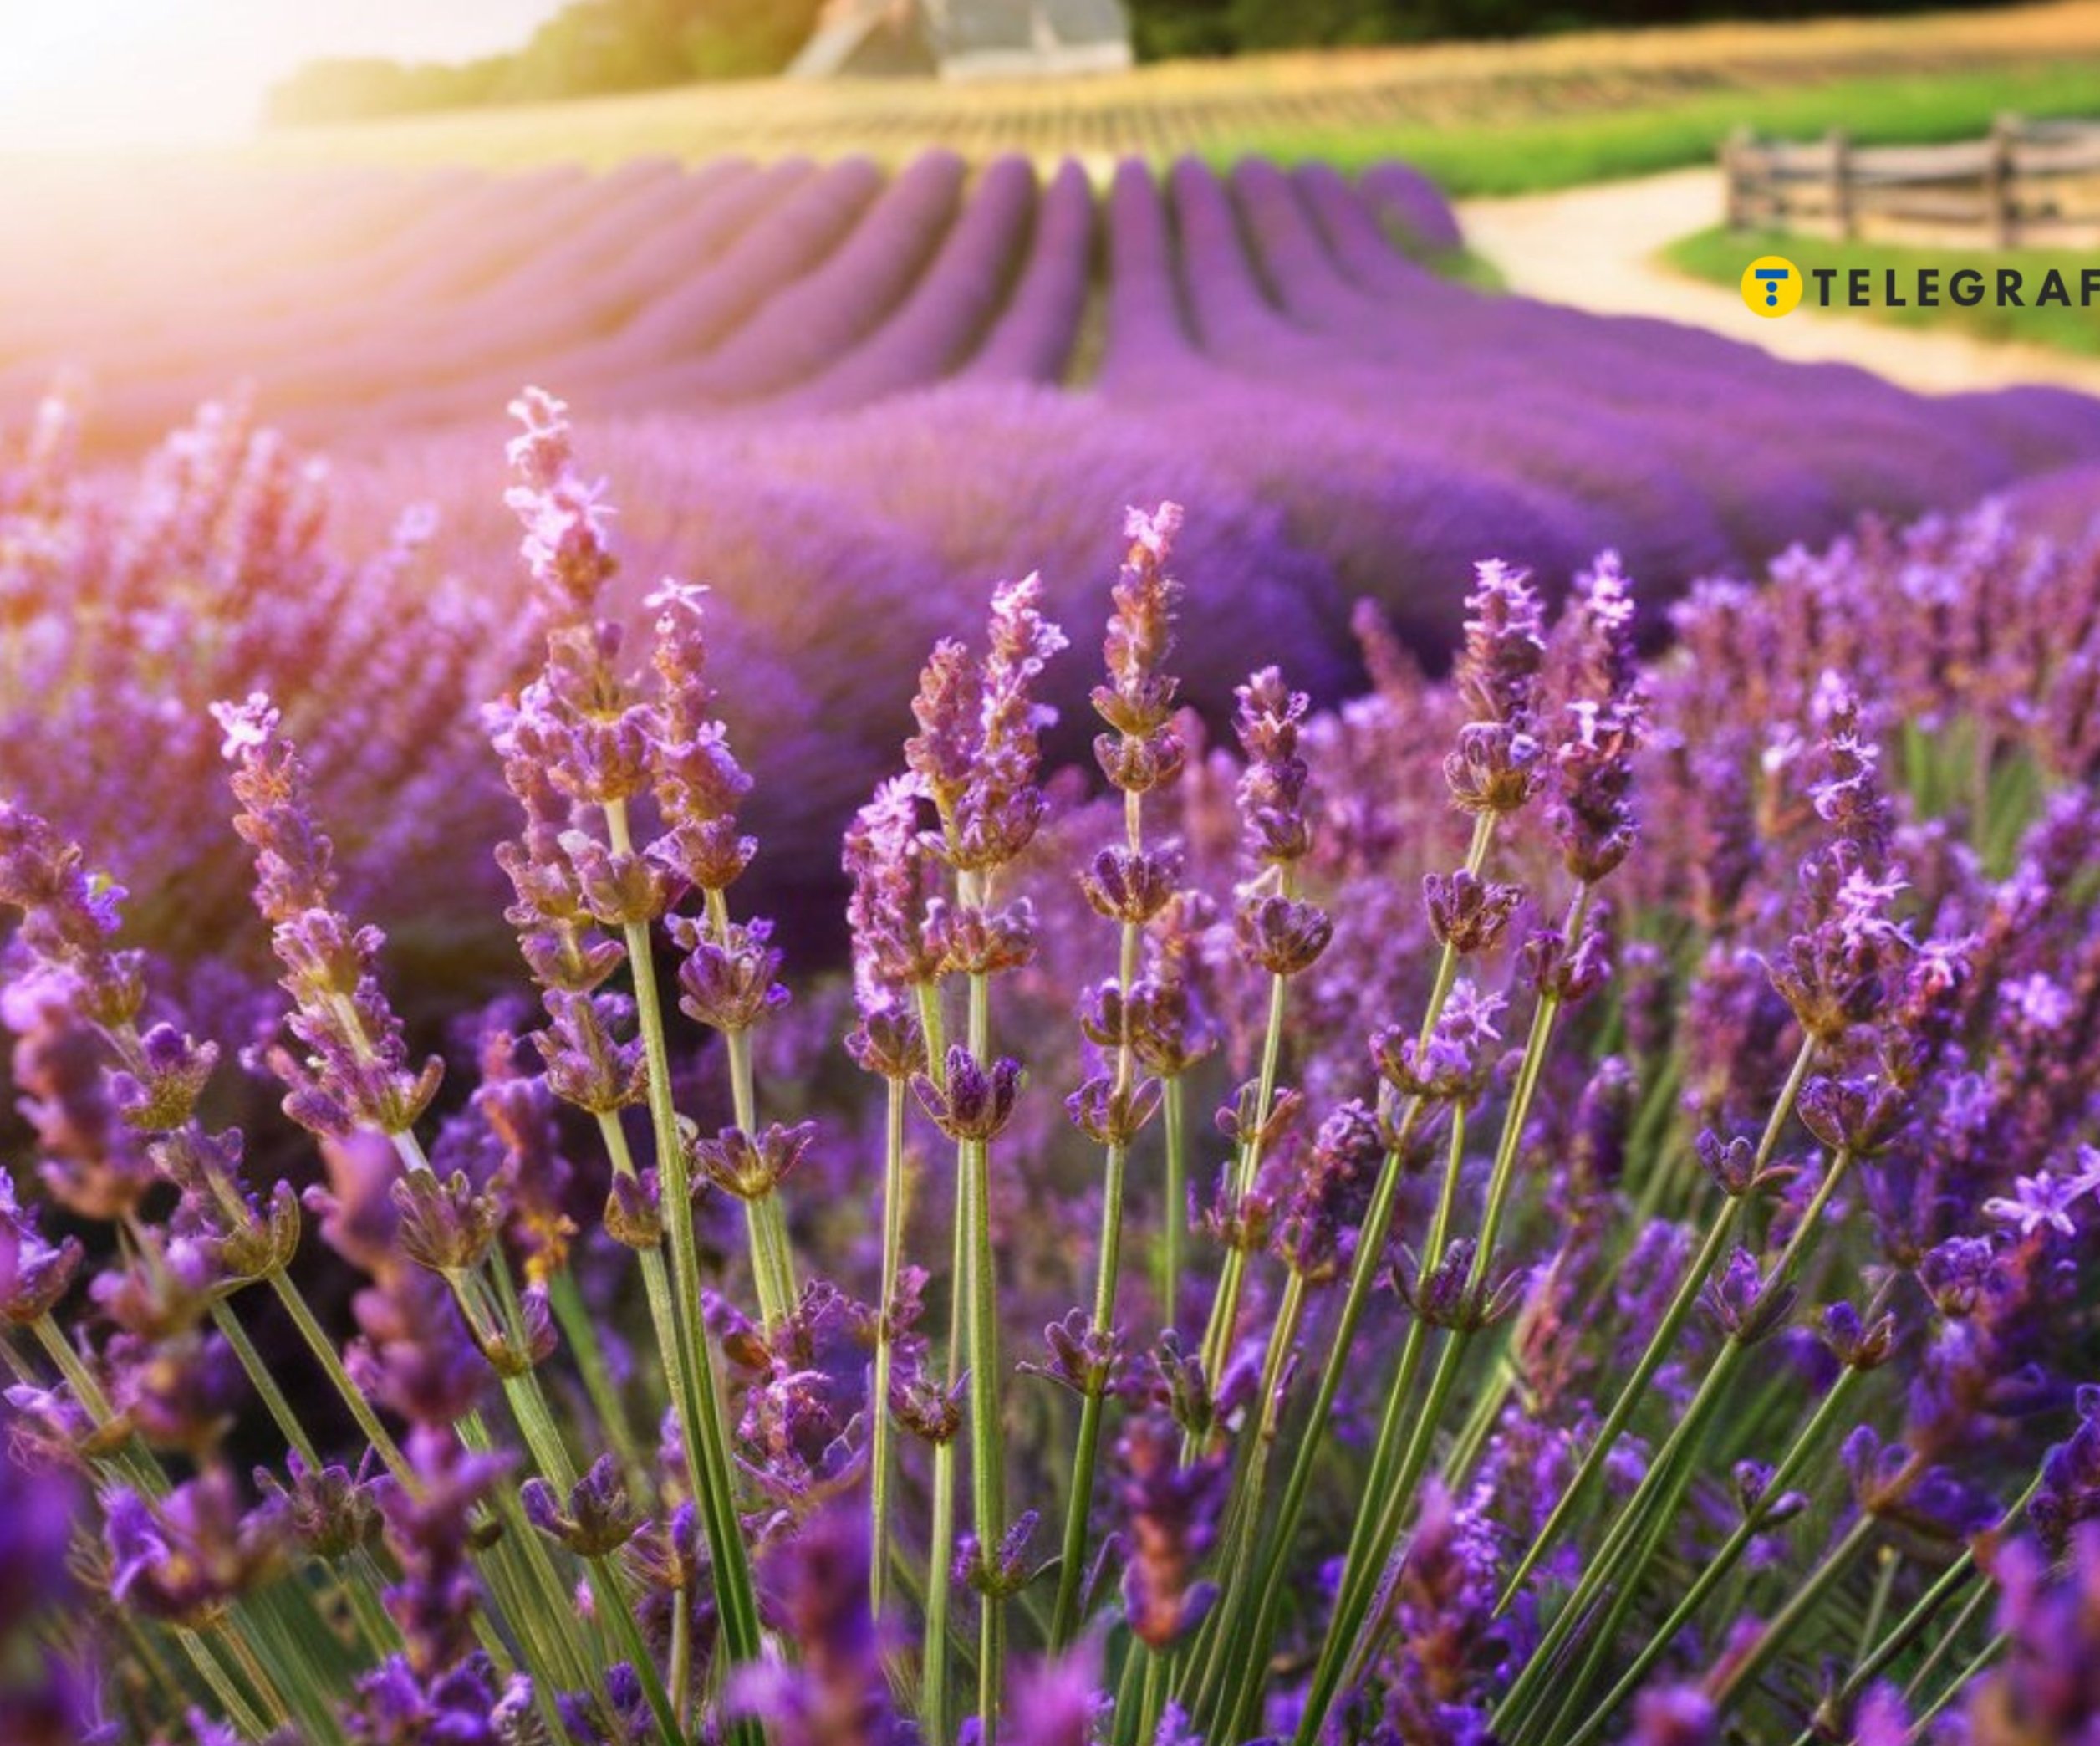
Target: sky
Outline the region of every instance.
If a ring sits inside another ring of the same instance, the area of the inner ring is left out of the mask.
[[[519,45],[560,0],[0,0],[0,150],[13,151],[220,142],[239,138],[253,130],[267,86],[305,60],[324,54],[382,54],[401,59],[453,59]]]

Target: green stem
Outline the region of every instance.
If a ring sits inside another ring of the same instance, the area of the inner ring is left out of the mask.
[[[1309,1745],[1324,1723],[1353,1656],[1361,1656],[1370,1646],[1357,1639],[1429,1462],[1435,1432],[1477,1329],[1469,1325],[1452,1329],[1440,1352],[1425,1406],[1416,1418],[1398,1479],[1388,1493],[1380,1469],[1397,1424],[1398,1393],[1390,1401],[1368,1498],[1382,1498],[1372,1531],[1353,1543],[1338,1604],[1312,1686],[1298,1738]],[[1561,1001],[1546,992],[1534,1013],[1511,1100],[1505,1111],[1465,1289],[1468,1302],[1486,1290],[1523,1135],[1558,1020]],[[1425,1265],[1437,1266],[1449,1235],[1462,1159],[1465,1113],[1462,1105],[1454,1109],[1452,1148]],[[1593,897],[1591,886],[1578,886],[1564,922],[1563,937],[1578,938]]]
[[[261,1741],[271,1730],[247,1700],[226,1669],[217,1661],[210,1646],[198,1633],[184,1626],[171,1626],[171,1634],[234,1724],[251,1740]]]
[[[585,1560],[585,1567],[600,1618],[609,1618],[624,1653],[642,1683],[644,1693],[666,1746],[679,1746],[684,1738],[682,1723],[664,1683],[662,1676],[640,1633],[618,1567],[608,1557]]]
[[[1810,1616],[1856,1555],[1866,1546],[1878,1529],[1874,1517],[1862,1514],[1834,1548],[1828,1551],[1812,1573],[1796,1587],[1784,1606],[1766,1626],[1749,1651],[1733,1662],[1713,1695],[1717,1713],[1725,1713],[1736,1697],[1768,1665],[1793,1633]]]
[[[1105,1415],[1103,1388],[1090,1381],[1082,1409],[1061,1551],[1060,1573],[1051,1627],[1051,1648],[1061,1652],[1076,1630],[1099,1442]],[[1113,1138],[1105,1148],[1104,1194],[1091,1330],[1097,1339],[1106,1335],[1113,1326],[1119,1275],[1128,1145]],[[1112,1091],[1118,1108],[1135,1085],[1136,1064],[1128,1003],[1137,972],[1141,927],[1128,919],[1120,927],[1119,940],[1119,988],[1123,1001]],[[1130,792],[1125,794],[1126,834],[1133,852],[1142,844],[1140,796]]]
[[[1706,1561],[1691,1585],[1612,1690],[1563,1746],[1587,1746],[1604,1728],[1735,1565],[1830,1427],[1836,1422],[1865,1373],[1850,1367],[1844,1369],[1773,1472],[1758,1502],[1710,1560]]]
[[[1906,1704],[1914,1702],[1930,1682],[1933,1674],[1948,1658],[1964,1633],[1980,1611],[1996,1598],[1996,1590],[1985,1584],[1968,1599],[1945,1631],[1939,1637],[1904,1687],[1903,1697]]]
[[[956,1466],[956,1440],[951,1437],[936,1446],[934,1454],[932,1520],[925,1613],[926,1632],[925,1658],[921,1676],[921,1713],[925,1736],[932,1746],[946,1746],[954,1737],[954,1723],[950,1713],[950,1652],[948,1629],[952,1580]]]
[[[635,1440],[594,1320],[570,1270],[563,1267],[548,1279],[548,1300],[562,1333],[575,1355],[584,1391],[613,1450],[631,1483],[641,1482],[650,1471]]]
[[[678,1712],[677,1718],[681,1733],[685,1729],[692,1675],[692,1640],[690,1597],[682,1585],[672,1593],[672,1626],[669,1682]]]
[[[1583,1699],[1609,1665],[1622,1629],[1640,1592],[1639,1581],[1629,1580],[1618,1585],[1574,1676],[1557,1684],[1549,1719],[1537,1726],[1527,1725],[1511,1736],[1510,1746],[1527,1746],[1534,1738],[1549,1746],[1559,1746]],[[1638,1564],[1644,1566],[1657,1554],[1669,1533],[1695,1470],[1688,1464],[1675,1476],[1659,1508],[1653,1511],[1639,1544]],[[1529,1719],[1533,1723],[1547,1713],[1542,1709]]]
[[[1653,1376],[1672,1350],[1702,1289],[1725,1253],[1736,1218],[1737,1203],[1730,1200],[1719,1210],[1696,1256],[1581,1463],[1506,1584],[1496,1608],[1498,1614],[1507,1611],[1537,1562],[1557,1540],[1646,1393]],[[1753,1174],[1761,1172],[1770,1161],[1812,1064],[1817,1044],[1811,1037],[1802,1044],[1786,1084],[1770,1115],[1756,1156]]]
[[[400,1639],[397,1627],[385,1612],[379,1597],[385,1585],[370,1552],[361,1549],[347,1562],[347,1569],[337,1572],[338,1580],[375,1661],[400,1647]]]
[[[755,1283],[764,1323],[770,1330],[794,1311],[798,1296],[793,1254],[782,1207],[776,1192],[769,1192],[745,1202],[748,1239]],[[758,1131],[755,1076],[749,1032],[739,1027],[722,1033],[728,1058],[733,1116],[738,1127],[755,1138]],[[705,897],[708,923],[717,942],[726,942],[731,924],[726,898],[721,891],[710,889]]]
[[[971,1357],[970,1406],[974,1520],[980,1558],[989,1575],[1006,1534],[1005,1481],[997,1289],[990,1210],[989,1143],[979,1141],[963,1142],[961,1164],[968,1177],[970,1234],[968,1342]],[[981,1746],[996,1746],[1003,1654],[1004,1597],[987,1583],[979,1609],[978,1714]],[[982,1071],[991,1071],[989,978],[974,973],[969,979],[968,1026],[970,1050]]]
[[[971,1268],[970,1345],[972,1372],[970,1392],[974,1514],[980,1557],[990,1573],[1005,1533],[1005,1470],[1001,1406],[998,1310],[989,1215],[988,1146],[982,1141],[970,1144],[974,1243]],[[1003,1598],[988,1587],[980,1601],[979,1719],[983,1746],[996,1746],[999,1709]]]
[[[323,1464],[316,1447],[228,1302],[222,1299],[212,1303],[211,1315],[215,1326],[231,1348],[288,1447],[297,1452],[312,1472],[319,1472]]]
[[[1076,1630],[1094,1478],[1103,1422],[1104,1386],[1090,1380],[1082,1406],[1062,1548],[1062,1563],[1052,1621],[1051,1646],[1054,1652],[1066,1647]],[[1108,1146],[1098,1266],[1091,1330],[1098,1336],[1105,1335],[1113,1325],[1115,1293],[1119,1260],[1126,1147],[1113,1143]]]
[[[540,1536],[526,1518],[514,1487],[503,1486],[494,1493],[494,1508],[504,1527],[501,1547],[515,1563],[517,1580],[507,1599],[512,1623],[535,1643],[538,1666],[558,1677],[566,1689],[603,1692],[602,1667],[592,1665],[599,1657],[577,1639],[575,1609],[568,1589],[556,1572]],[[463,1445],[477,1453],[492,1453],[495,1447],[479,1412],[462,1417],[456,1428]],[[529,1596],[518,1593],[519,1587],[529,1588]]]
[[[1558,1654],[1589,1613],[1593,1602],[1623,1564],[1655,1498],[1668,1483],[1687,1451],[1695,1447],[1748,1349],[1732,1340],[1724,1346],[1704,1376],[1700,1388],[1586,1567],[1574,1588],[1493,1714],[1496,1729],[1508,1732],[1528,1715]]]
[[[282,1273],[272,1274],[270,1283],[276,1294],[362,1434],[395,1478],[413,1491],[420,1489],[420,1480],[393,1436],[390,1433],[365,1396],[351,1380],[331,1339],[322,1327],[300,1289]]]
[[[67,1340],[48,1312],[31,1325],[32,1332],[72,1389],[77,1401],[99,1430],[115,1420],[114,1407],[97,1378]],[[254,1691],[273,1724],[288,1720],[281,1697],[262,1672],[243,1633],[263,1628],[261,1621],[238,1607],[211,1626],[212,1636],[244,1672],[252,1668]],[[171,1488],[168,1477],[149,1447],[135,1433],[130,1441],[137,1452],[111,1456],[107,1463],[145,1498],[164,1498]],[[176,1629],[199,1672],[225,1701],[212,1672],[219,1667],[209,1645],[199,1634]],[[333,1720],[324,1715],[308,1719],[333,1729]],[[258,1737],[268,1728],[259,1725]],[[311,1594],[302,1590],[310,1605]]]
[[[1965,1550],[1918,1599],[1883,1641],[1859,1662],[1838,1690],[1834,1701],[1840,1710],[1915,1641],[1944,1606],[1975,1574],[1975,1555],[1973,1548]],[[2000,1519],[1999,1532],[2021,1519],[2042,1483],[2038,1473]],[[1814,1730],[1807,1731],[1794,1746],[1809,1746]]]
[[[1277,1080],[1284,1026],[1287,978],[1272,975],[1266,1030],[1258,1079],[1253,1135],[1241,1146],[1232,1178],[1234,1200],[1244,1199],[1257,1178]],[[1245,1274],[1246,1254],[1236,1248],[1228,1251],[1214,1298],[1201,1351],[1205,1375],[1214,1384],[1224,1373],[1237,1319]]]
[[[217,1640],[260,1700],[267,1723],[273,1728],[282,1728],[291,1724],[291,1711],[283,1697],[241,1631],[227,1628],[217,1631]]]
[[[1088,1522],[1104,1412],[1103,1388],[1090,1385],[1082,1401],[1067,1514],[1061,1546],[1059,1577],[1049,1636],[1053,1652],[1061,1652],[1071,1641],[1078,1626],[1079,1600],[1083,1583]]]
[[[1220,1594],[1231,1595],[1246,1585],[1259,1550],[1270,1459],[1279,1429],[1284,1379],[1303,1323],[1308,1284],[1304,1274],[1293,1267],[1287,1275],[1258,1386],[1259,1415],[1249,1435],[1243,1437],[1225,1514],[1215,1579]],[[1198,1686],[1209,1690],[1240,1647],[1225,1607],[1218,1607],[1199,1635],[1192,1662],[1200,1666]]]
[[[643,1269],[660,1332],[667,1325],[674,1335],[668,1356],[675,1373],[678,1405],[712,1563],[724,1646],[731,1664],[749,1663],[761,1655],[761,1633],[754,1587],[736,1504],[729,1437],[703,1327],[691,1185],[671,1094],[669,1049],[648,928],[631,922],[623,931],[646,1059],[648,1101],[655,1136],[675,1293],[665,1305],[660,1255],[644,1251]],[[614,849],[632,849],[624,805],[604,809]],[[756,1723],[738,1720],[728,1728],[732,1742],[748,1742],[763,1738]]]
[[[869,1408],[873,1421],[870,1493],[870,1616],[878,1621],[884,1616],[888,1603],[889,1554],[895,1433],[889,1406],[895,1333],[891,1318],[903,1245],[905,1212],[905,1087],[902,1079],[888,1080],[884,1199],[884,1235],[875,1357]]]
[[[1139,1746],[1143,1746],[1156,1738],[1167,1693],[1170,1658],[1154,1655],[1146,1663],[1136,1738]]]
[[[956,1439],[951,1437],[935,1445],[925,1615],[926,1646],[921,1678],[921,1713],[925,1732],[932,1746],[948,1746],[955,1733],[950,1704],[951,1649],[949,1636],[956,1508]],[[971,1249],[969,1236],[970,1180],[958,1147],[954,1188],[950,1320],[946,1385],[951,1391],[958,1385],[964,1366],[964,1332],[967,1320]],[[919,989],[921,1020],[930,1069],[938,1073],[945,1059],[945,1024],[939,988],[929,983]]]
[[[414,1492],[420,1487],[420,1479],[364,1396],[349,1376],[334,1342],[324,1330],[299,1287],[281,1269],[268,1275],[272,1289],[359,1431],[395,1478]],[[248,1212],[231,1184],[214,1176],[211,1182],[222,1208],[233,1219],[246,1220]]]
[[[1395,1139],[1383,1163],[1358,1237],[1350,1282],[1303,1437],[1299,1442],[1260,1580],[1225,1600],[1232,1620],[1220,1628],[1237,1687],[1227,1695],[1224,1713],[1230,1719],[1246,1711],[1256,1700],[1264,1671],[1260,1646],[1272,1640],[1283,1606],[1282,1569],[1294,1541],[1332,1411],[1389,1238],[1406,1145],[1426,1107],[1420,1099],[1411,1099],[1395,1119]],[[1394,1437],[1400,1403],[1410,1396],[1422,1355],[1420,1323],[1410,1326],[1374,1452],[1373,1481]],[[1456,978],[1458,952],[1447,942],[1440,952],[1418,1036],[1424,1047],[1439,1020]],[[1486,863],[1496,826],[1496,815],[1484,813],[1476,816],[1465,867],[1476,876]],[[1430,1252],[1440,1249],[1455,1190],[1455,1163],[1449,1163]],[[1375,1495],[1375,1484],[1366,1484],[1365,1497]]]
[[[1931,1723],[1953,1702],[1968,1688],[1971,1682],[2003,1654],[2011,1640],[2008,1632],[1998,1631],[1944,1689],[1928,1708],[1914,1719],[1907,1739],[1914,1743],[1923,1740]]]
[[[1185,1089],[1180,1075],[1166,1078],[1162,1086],[1162,1116],[1165,1155],[1164,1197],[1160,1253],[1160,1277],[1157,1289],[1158,1310],[1163,1327],[1177,1326],[1180,1299],[1186,1262],[1185,1252],[1188,1223],[1186,1173]]]

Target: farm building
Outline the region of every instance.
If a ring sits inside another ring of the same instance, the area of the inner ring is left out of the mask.
[[[930,76],[953,79],[1048,76],[1121,70],[1133,64],[1130,23],[1123,0],[832,0],[810,41],[789,68],[790,75],[804,78]]]

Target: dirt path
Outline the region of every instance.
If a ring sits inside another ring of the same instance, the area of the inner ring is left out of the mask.
[[[1987,342],[1955,333],[1899,328],[1861,316],[1821,311],[1806,304],[1784,319],[1765,320],[1750,314],[1734,291],[1679,275],[1654,259],[1664,245],[1715,223],[1723,207],[1719,174],[1712,169],[1695,169],[1547,194],[1462,202],[1460,212],[1469,245],[1496,265],[1513,290],[1598,312],[1657,316],[1721,332],[1789,359],[1853,362],[1920,391],[1938,392],[2039,382],[2100,393],[2100,358],[2080,357],[2045,347]]]

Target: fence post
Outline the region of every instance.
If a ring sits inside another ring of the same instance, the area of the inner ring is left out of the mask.
[[[2017,176],[2015,146],[2022,125],[2019,116],[2002,113],[1995,119],[1988,138],[1985,183],[1986,206],[1985,217],[1996,247],[2010,248],[2016,241],[2018,227]]]
[[[1722,163],[1725,181],[1725,222],[1730,231],[1740,232],[1748,228],[1748,188],[1755,136],[1749,126],[1741,124],[1730,130],[1722,146]]]
[[[1832,212],[1838,238],[1846,241],[1854,240],[1858,230],[1852,181],[1852,146],[1848,134],[1842,130],[1832,130],[1828,136],[1832,182]]]

